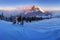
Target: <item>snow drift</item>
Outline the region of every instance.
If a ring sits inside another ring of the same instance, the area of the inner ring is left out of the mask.
[[[54,19],[44,20],[36,22],[29,23],[25,23],[22,27],[22,25],[15,24],[14,26],[11,22],[1,21],[0,19],[0,40],[60,40],[60,18],[52,18]]]

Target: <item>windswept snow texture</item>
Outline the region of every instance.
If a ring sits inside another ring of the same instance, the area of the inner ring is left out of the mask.
[[[52,19],[39,21],[38,22],[26,23],[23,25],[13,24],[9,22],[3,21],[0,20],[0,40],[60,40],[60,18],[54,18]]]

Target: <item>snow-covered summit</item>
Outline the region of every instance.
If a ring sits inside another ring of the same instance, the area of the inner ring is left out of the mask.
[[[42,7],[36,6],[35,5],[30,7],[29,7],[23,11],[26,11],[20,14],[21,15],[27,17],[34,17],[38,16],[41,17],[50,15],[51,17],[51,13],[48,12],[41,8]]]

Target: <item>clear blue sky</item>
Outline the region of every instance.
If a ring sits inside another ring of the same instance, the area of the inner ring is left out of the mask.
[[[45,8],[45,7],[48,8],[52,8],[50,7],[55,8],[60,8],[60,0],[0,0],[0,7],[9,6],[15,7],[20,5],[24,6],[25,5],[38,5]]]

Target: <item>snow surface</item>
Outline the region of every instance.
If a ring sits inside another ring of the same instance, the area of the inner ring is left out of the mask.
[[[40,21],[33,22],[29,23],[24,23],[24,25],[12,24],[11,22],[1,21],[0,19],[0,40],[60,40],[60,18],[55,18],[51,19],[48,19]]]

